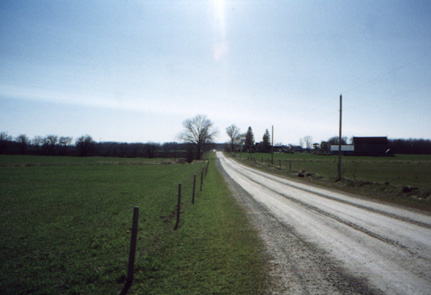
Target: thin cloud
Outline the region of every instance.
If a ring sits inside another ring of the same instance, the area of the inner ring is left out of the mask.
[[[141,111],[154,113],[173,114],[181,114],[188,110],[179,103],[176,105],[170,101],[158,98],[149,100],[147,99],[131,96],[122,96],[120,97],[104,93],[92,95],[86,94],[82,95],[78,94],[73,94],[44,89],[19,87],[12,85],[0,85],[0,97],[6,97],[11,99],[37,101],[61,104],[100,108],[105,108],[118,110]]]

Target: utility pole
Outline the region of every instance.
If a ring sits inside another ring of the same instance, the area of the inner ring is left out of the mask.
[[[274,164],[274,127],[272,124],[272,137],[271,135],[272,143],[272,151],[271,149],[272,157],[272,167]]]
[[[339,149],[338,153],[339,157],[338,170],[338,179],[336,180],[340,180],[342,179],[341,172],[341,155],[342,137],[342,95],[340,95],[340,99],[339,104],[340,104],[340,108],[339,113],[340,111],[339,118]]]

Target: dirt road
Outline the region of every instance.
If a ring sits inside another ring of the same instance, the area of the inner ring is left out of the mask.
[[[246,210],[259,231],[272,257],[272,275],[274,279],[274,287],[273,294],[431,294],[431,216],[398,207],[369,201],[361,197],[309,185],[279,177],[250,168],[226,157],[221,153],[217,153],[219,163],[236,197]]]

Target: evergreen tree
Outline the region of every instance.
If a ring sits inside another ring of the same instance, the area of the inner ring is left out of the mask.
[[[252,153],[255,140],[254,142],[254,135],[251,127],[248,127],[247,134],[246,132],[245,144],[245,148],[248,152]]]
[[[268,130],[267,128],[263,136],[263,150],[265,153],[269,153],[271,150],[270,138],[270,134]]]

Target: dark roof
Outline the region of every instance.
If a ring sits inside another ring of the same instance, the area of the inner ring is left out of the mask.
[[[353,143],[356,144],[388,144],[388,140],[387,137],[353,137]]]

